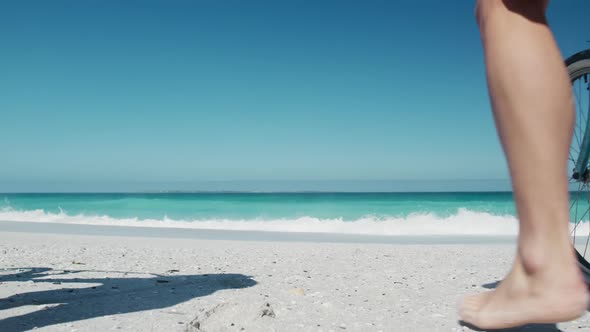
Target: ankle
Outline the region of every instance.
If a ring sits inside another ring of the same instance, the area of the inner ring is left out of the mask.
[[[527,275],[541,273],[548,270],[557,270],[566,271],[577,267],[575,263],[575,256],[571,245],[568,236],[565,234],[558,236],[554,233],[550,237],[545,239],[533,238],[528,239],[523,236],[519,239],[518,248],[518,256]]]

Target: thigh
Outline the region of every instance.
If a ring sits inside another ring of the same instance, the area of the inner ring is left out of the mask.
[[[512,15],[516,14],[526,18],[531,21],[545,23],[546,19],[544,15],[549,3],[549,0],[477,0],[476,5],[476,16],[477,20],[480,25],[487,20],[490,15]]]

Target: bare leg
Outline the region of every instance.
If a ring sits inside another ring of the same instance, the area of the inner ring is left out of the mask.
[[[465,298],[460,308],[460,319],[484,329],[498,329],[533,323],[553,323],[575,319],[586,310],[588,295],[570,245],[568,232],[569,208],[567,169],[567,160],[575,116],[571,87],[561,56],[545,18],[546,0],[479,0],[476,11],[485,51],[489,90],[497,129],[508,161],[520,224],[517,253],[512,270],[496,290]]]

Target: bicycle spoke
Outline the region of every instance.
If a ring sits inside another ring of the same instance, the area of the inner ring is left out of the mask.
[[[581,183],[578,187],[577,194],[575,201],[575,207],[576,205],[575,212],[574,223],[574,227],[571,233],[570,234],[574,233],[573,234],[573,238],[574,244],[575,246],[575,238],[576,230],[579,224],[578,214],[578,205],[580,193],[582,186],[582,184]]]
[[[582,113],[582,119],[583,123],[587,123],[588,118],[589,114],[588,112],[584,112],[586,113]],[[590,94],[590,83],[586,80],[588,79],[588,75],[584,75],[585,82],[587,83],[586,89]],[[583,108],[581,106],[580,111],[581,112]],[[589,97],[589,102],[590,102],[590,95]],[[589,103],[589,107],[590,107],[590,103]],[[582,84],[579,85],[582,86]],[[589,110],[590,112],[590,109]]]
[[[579,218],[577,217],[578,203],[579,199],[577,200],[576,201],[576,223],[574,227],[573,234],[573,244],[575,248],[576,232],[577,228],[582,221],[588,214],[590,211],[589,207],[585,209],[586,212]],[[590,202],[590,194],[588,191],[587,185],[585,185],[580,189],[585,191],[586,196],[586,200],[589,204]],[[588,241],[590,238],[590,233],[587,238],[587,242],[585,248],[584,255],[583,255],[585,258],[587,247],[588,249]]]
[[[578,154],[579,154],[579,150],[578,149],[577,150],[575,146],[571,146],[571,151],[569,152],[574,152]]]
[[[578,84],[578,92],[580,93],[574,93],[578,106],[579,112],[575,112],[577,113],[577,117],[580,121],[576,121],[576,123],[574,131],[575,136],[579,146],[581,147],[581,143],[577,133],[576,129],[580,129],[580,134],[583,139],[584,135],[582,128],[583,123],[582,120],[582,104],[580,101],[581,88],[582,84]],[[575,91],[575,87],[573,90]],[[573,117],[576,118],[576,116]]]
[[[586,121],[583,123],[587,123],[588,117],[589,115],[590,117],[590,82],[588,82],[586,87],[588,99],[588,109],[586,113],[585,111],[585,120],[582,121]],[[587,75],[584,75],[585,79],[587,79]],[[580,109],[580,112],[582,112],[582,106]]]
[[[575,239],[576,230],[579,224],[578,214],[579,196],[579,190],[578,192],[578,196],[575,201],[575,206],[576,204],[575,211],[574,227],[573,231],[574,237],[574,241]]]
[[[576,226],[576,229],[579,223],[582,223],[584,218],[587,216],[590,211],[590,194],[589,189],[587,184],[583,184],[582,189],[583,190],[586,197],[586,202],[587,206],[584,211],[586,211],[582,217],[581,217],[579,222]],[[586,243],[583,255],[583,257],[585,257],[588,249],[588,246],[590,238],[590,234],[587,235]],[[587,222],[586,224],[588,226],[590,226]],[[574,242],[574,247],[575,245],[575,240]]]
[[[572,208],[576,201],[575,199],[573,200],[572,201],[570,205],[570,212]]]
[[[579,111],[582,121],[587,120],[590,112],[590,101],[588,104],[588,108],[587,112],[584,112],[584,108],[581,101],[582,87],[583,85],[581,79],[578,90],[580,93],[575,97],[578,101]],[[588,251],[588,246],[590,239],[590,226],[588,230],[589,234],[586,234],[586,244],[584,247],[584,253],[583,257],[585,258]],[[586,191],[586,203],[588,206],[586,209],[586,215],[590,210],[590,198],[587,189]],[[587,91],[590,91],[590,83],[587,89]],[[587,75],[584,75],[584,79],[587,80]],[[589,188],[586,184],[584,190]],[[590,219],[587,224],[589,227],[590,225]],[[590,99],[590,92],[588,95]],[[587,127],[583,129],[588,129]],[[575,241],[574,244],[575,247]]]
[[[574,95],[576,99],[578,107],[578,109],[581,111],[577,114],[579,114],[580,120],[584,120],[582,118],[583,114],[582,111],[583,109],[581,100],[582,92],[582,86],[581,82],[579,82],[578,87],[578,93],[574,93]]]
[[[586,244],[585,247],[583,256],[584,258],[586,257],[586,253],[588,249],[588,245],[590,240],[590,234],[587,234]],[[590,200],[587,199],[587,201],[590,205]],[[587,212],[590,210],[590,209],[589,207],[587,210],[586,208]],[[590,229],[589,227],[589,231],[590,233]]]
[[[579,128],[579,124],[576,124],[576,128],[574,130],[574,136],[575,140],[577,143],[577,145],[581,147],[581,143],[576,129],[577,129],[578,126]],[[575,147],[573,146],[570,148],[575,149]],[[573,145],[573,142],[572,143]]]

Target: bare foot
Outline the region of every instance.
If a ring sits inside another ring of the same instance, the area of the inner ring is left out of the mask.
[[[460,306],[459,313],[462,321],[482,329],[500,329],[514,327],[534,323],[556,323],[576,319],[585,312],[589,300],[586,286],[572,256],[571,262],[552,265],[548,264],[532,273],[525,269],[518,256],[512,270],[506,278],[495,290],[466,297]]]

